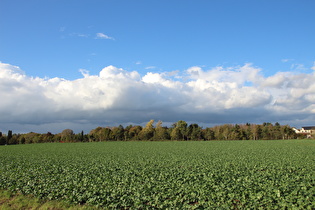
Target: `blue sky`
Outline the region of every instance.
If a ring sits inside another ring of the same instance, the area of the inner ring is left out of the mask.
[[[264,74],[272,74],[277,71],[289,70],[293,63],[303,64],[307,67],[313,66],[315,41],[314,12],[315,2],[311,0],[277,1],[222,0],[192,1],[126,1],[70,0],[66,1],[46,0],[42,1],[36,0],[22,1],[10,0],[2,0],[0,4],[1,11],[0,22],[2,32],[0,38],[1,43],[0,58],[2,62],[20,66],[31,76],[65,77],[70,80],[80,76],[78,70],[83,68],[96,73],[106,66],[113,65],[129,70],[135,70],[146,72],[146,67],[155,66],[157,71],[163,71],[184,70],[194,65],[211,67],[218,66],[242,65],[248,62],[252,63],[264,69]],[[114,39],[95,39],[97,33],[102,33]],[[293,59],[289,62],[283,63],[282,59]]]
[[[19,68],[28,80],[23,81],[23,86],[37,77],[47,83],[53,78],[64,79],[71,83],[87,78],[87,71],[89,76],[99,75],[102,69],[112,66],[116,68],[114,75],[118,76],[120,70],[124,76],[136,71],[138,75],[134,80],[146,83],[145,77],[161,82],[161,78],[175,84],[177,81],[187,86],[189,81],[198,82],[198,78],[192,76],[191,72],[208,75],[217,68],[222,68],[226,74],[219,76],[221,82],[236,82],[232,79],[227,81],[226,77],[231,69],[236,71],[250,63],[253,71],[259,70],[256,76],[262,78],[260,82],[254,81],[240,73],[236,77],[243,75],[243,82],[237,84],[242,87],[249,86],[262,88],[262,85],[280,77],[294,79],[299,75],[309,78],[314,76],[315,48],[315,0],[281,0],[277,1],[263,0],[206,0],[183,1],[175,0],[136,0],[132,1],[112,0],[27,0],[1,0],[0,5],[0,60],[4,66],[2,71]],[[285,112],[277,119],[269,119],[298,126],[307,123],[315,123],[314,117],[309,118],[313,113],[313,92],[308,91],[302,96],[309,99],[308,103],[310,108],[298,117],[292,117],[293,110]],[[206,124],[215,124],[216,121],[208,121],[197,117],[187,117],[195,114],[180,111],[173,119],[165,118],[165,121],[177,121],[181,118]],[[163,115],[159,114],[149,115],[140,120],[110,117],[108,124],[149,121],[151,116],[155,118]],[[267,104],[273,104],[281,95],[282,99],[285,94],[292,94],[293,90],[289,89],[284,93],[263,89],[271,95]],[[206,108],[203,113],[219,117],[222,110],[232,112],[237,116],[239,106],[234,105],[222,107],[221,112],[213,113]],[[70,117],[65,119],[52,119],[49,123],[65,122],[72,124],[74,120]],[[41,124],[41,121],[33,121],[30,116],[23,121],[30,125]],[[101,122],[92,117],[86,120],[91,127]],[[218,120],[218,123],[237,123],[243,120]],[[260,123],[257,117],[249,117],[244,120]],[[0,107],[3,113],[7,112],[9,105]],[[106,118],[108,109],[100,106],[98,110],[103,110]],[[164,95],[162,99],[169,103],[169,98]],[[265,114],[266,105],[259,109]],[[197,71],[188,70],[192,68],[202,68]],[[149,109],[147,105],[138,111]],[[23,123],[18,120],[11,123],[19,124]],[[98,97],[94,103],[101,103]],[[7,126],[3,120],[3,130]],[[45,96],[53,97],[46,92]],[[98,88],[90,88],[92,92]],[[296,114],[300,114],[300,106]],[[123,90],[120,86],[115,89]],[[170,94],[168,89],[165,94]],[[203,106],[198,104],[193,107]],[[278,86],[284,87],[284,83]],[[66,109],[72,109],[70,105]],[[164,107],[168,112],[172,111]],[[12,71],[7,74],[13,75]]]

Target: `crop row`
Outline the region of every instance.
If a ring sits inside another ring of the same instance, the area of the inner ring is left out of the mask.
[[[65,200],[71,203],[92,205],[109,208],[142,208],[146,209],[163,208],[191,209],[198,208],[276,208],[289,208],[310,209],[315,208],[315,141],[261,141],[211,142],[114,142],[63,144],[41,144],[8,146],[0,148],[0,188],[16,191],[26,194],[32,194],[43,199],[58,200]]]

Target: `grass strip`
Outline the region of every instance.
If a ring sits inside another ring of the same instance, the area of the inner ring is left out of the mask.
[[[71,205],[63,201],[52,201],[42,200],[34,197],[30,195],[24,195],[17,193],[13,193],[7,190],[0,190],[0,209],[3,210],[9,210],[26,209],[47,210],[61,210],[70,209],[74,210],[76,209],[89,210],[98,209],[95,207],[87,206]]]

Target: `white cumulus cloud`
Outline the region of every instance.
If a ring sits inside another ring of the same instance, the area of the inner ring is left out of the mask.
[[[102,69],[98,75],[92,75],[86,70],[81,69],[82,78],[74,80],[67,80],[60,78],[42,78],[27,76],[19,67],[4,63],[0,63],[0,129],[9,129],[24,132],[31,131],[26,129],[43,132],[49,131],[56,132],[63,125],[71,125],[75,129],[91,129],[95,126],[100,126],[132,123],[142,123],[152,119],[161,120],[165,122],[175,122],[179,120],[184,120],[204,124],[237,123],[250,122],[254,123],[271,122],[289,123],[295,125],[303,123],[315,124],[314,114],[315,110],[315,72],[311,74],[295,74],[287,72],[281,72],[268,77],[263,77],[262,70],[250,64],[232,67],[217,67],[205,70],[200,67],[191,67],[181,74],[177,71],[160,73],[150,72],[142,76],[136,71],[131,72],[114,66],[108,66]]]

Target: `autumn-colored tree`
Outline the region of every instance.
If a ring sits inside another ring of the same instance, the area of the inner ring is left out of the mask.
[[[207,129],[203,129],[202,131],[204,139],[209,141],[210,140],[215,140],[215,135],[213,129],[209,128],[205,128]]]
[[[111,135],[111,139],[117,141],[123,141],[124,139],[124,127],[121,125],[117,126],[119,127],[115,127],[110,130],[112,130]]]
[[[101,141],[100,132],[102,129],[102,127],[98,127],[94,129],[92,129],[89,133],[89,141]]]
[[[154,128],[153,123],[154,125],[154,120],[150,120],[146,125],[141,131],[139,134],[140,139],[143,140],[150,140],[152,139],[154,135],[154,130],[155,132]]]
[[[54,136],[51,132],[47,132],[47,133],[42,135],[42,141],[45,142],[53,142],[53,138]]]
[[[13,134],[11,130],[8,131],[8,135],[3,135],[0,131],[0,145],[9,144],[23,144],[47,142],[57,142],[61,141],[66,142],[100,141],[106,141],[113,140],[117,141],[140,140],[154,140],[158,141],[167,140],[229,140],[247,140],[251,139],[255,140],[266,139],[281,139],[304,138],[304,136],[300,136],[288,125],[283,126],[278,123],[272,124],[273,123],[253,124],[248,123],[239,125],[225,124],[203,129],[197,124],[190,124],[188,127],[186,122],[181,120],[173,124],[170,128],[162,126],[162,121],[158,121],[154,128],[154,120],[150,120],[145,127],[129,125],[125,128],[121,125],[112,128],[106,127],[98,127],[90,131],[90,133],[85,135],[83,131],[80,133],[76,134],[70,129],[66,129],[56,135],[49,132],[42,134],[32,132],[24,134]]]
[[[66,142],[72,142],[73,140],[74,134],[73,130],[69,129],[66,129],[62,131],[61,134],[61,141]]]
[[[154,140],[160,141],[162,140],[166,140],[170,139],[170,136],[167,130],[167,127],[162,127],[162,121],[158,121],[158,123],[156,125],[154,136]]]
[[[179,128],[177,127],[175,127],[171,129],[171,133],[170,134],[171,140],[181,140],[182,138],[182,136]]]

